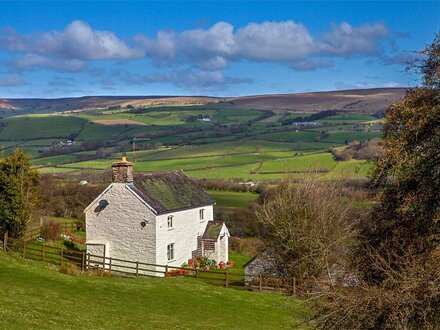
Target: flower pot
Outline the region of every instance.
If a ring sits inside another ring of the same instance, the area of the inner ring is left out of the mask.
[[[232,260],[231,260],[227,262],[228,267],[233,267],[234,264]]]
[[[224,263],[220,263],[218,266],[219,269],[225,269],[225,264]]]
[[[177,275],[180,276],[184,276],[185,274],[185,270],[183,269],[178,269],[177,271]]]

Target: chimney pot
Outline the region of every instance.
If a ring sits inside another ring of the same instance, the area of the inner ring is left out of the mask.
[[[111,165],[112,169],[112,182],[117,183],[128,183],[133,182],[133,163],[127,161],[125,154],[121,157],[121,161],[114,163]]]

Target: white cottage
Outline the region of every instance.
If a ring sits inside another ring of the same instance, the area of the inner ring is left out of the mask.
[[[180,266],[185,262],[194,257],[203,256],[213,259],[218,263],[228,261],[228,242],[229,232],[223,222],[213,221],[213,210],[214,200],[207,194],[192,180],[181,171],[150,173],[133,177],[133,164],[123,157],[121,161],[112,165],[112,183],[85,209],[86,223],[86,241],[87,253],[94,255],[161,265]]]

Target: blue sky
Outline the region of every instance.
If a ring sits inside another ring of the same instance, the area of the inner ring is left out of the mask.
[[[413,56],[411,52],[419,49],[432,40],[436,32],[440,32],[440,2],[379,1],[369,2],[294,2],[231,2],[180,2],[132,2],[60,2],[12,2],[0,1],[0,97],[57,97],[91,95],[211,95],[226,96],[382,87],[411,86],[417,83],[415,75],[402,72],[405,61]]]

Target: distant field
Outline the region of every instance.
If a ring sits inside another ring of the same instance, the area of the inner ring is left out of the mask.
[[[30,140],[54,138],[66,139],[79,133],[86,121],[80,118],[68,116],[54,115],[31,115],[27,116],[20,116],[3,119],[6,125],[0,132],[0,140]]]
[[[0,121],[0,144],[8,154],[17,146],[29,153],[42,173],[78,173],[85,170],[101,171],[107,168],[125,152],[132,161],[134,156],[131,152],[133,139],[136,138],[135,170],[139,172],[160,171],[182,169],[195,178],[255,180],[276,180],[289,175],[298,176],[312,169],[320,170],[323,177],[342,176],[361,177],[367,175],[369,166],[362,163],[335,162],[326,150],[332,147],[342,147],[354,140],[366,140],[381,136],[380,127],[368,124],[377,118],[367,114],[343,112],[317,121],[309,127],[285,124],[284,119],[308,116],[306,111],[284,112],[276,114],[256,109],[230,107],[221,103],[174,107],[168,105],[140,109],[133,111],[123,108],[115,110],[101,109],[72,114],[43,114],[6,117]],[[73,138],[77,143],[72,147],[60,147],[60,143]],[[55,154],[49,151],[57,147]]]
[[[223,207],[246,207],[250,201],[254,200],[258,198],[258,194],[244,192],[222,191],[212,190],[207,190],[207,193],[214,198],[216,202],[216,206]]]

